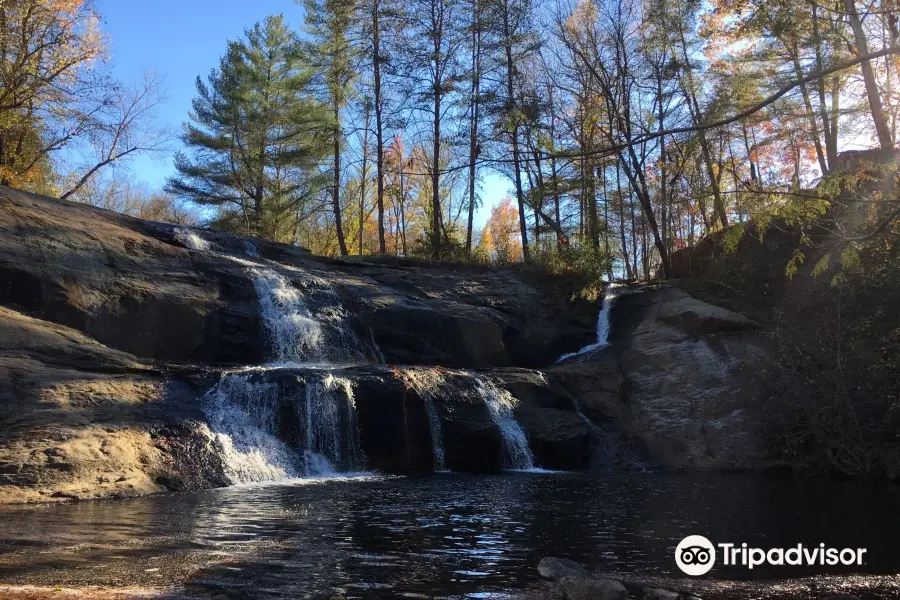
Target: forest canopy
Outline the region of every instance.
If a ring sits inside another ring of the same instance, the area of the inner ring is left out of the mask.
[[[302,0],[303,22],[293,29],[279,14],[248,26],[243,36],[223,43],[220,65],[196,81],[196,98],[179,137],[154,115],[164,96],[160,78],[150,72],[133,84],[113,80],[107,67],[109,44],[91,0],[0,0],[0,183],[159,219],[193,223],[302,246],[323,254],[382,254],[505,263],[524,261],[554,269],[587,269],[599,275],[633,278],[670,276],[672,252],[696,245],[706,234],[727,229],[726,242],[733,245],[748,223],[782,223],[801,228],[826,220],[832,238],[816,260],[843,260],[864,245],[897,235],[898,208],[895,157],[900,111],[900,7],[895,0],[742,0],[735,2],[680,0]],[[174,155],[174,173],[163,190],[146,190],[127,169],[129,158],[141,154]],[[509,195],[485,199],[483,181],[490,174],[506,178]],[[490,219],[477,224],[475,214],[485,200],[491,203]],[[798,247],[794,268],[812,252]]]

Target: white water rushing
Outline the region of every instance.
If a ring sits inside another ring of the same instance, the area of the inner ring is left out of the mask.
[[[610,283],[607,288],[598,317],[596,328],[597,341],[592,344],[586,346],[575,352],[563,354],[555,363],[559,363],[570,358],[586,354],[605,347],[608,345],[608,339],[610,323],[609,318],[612,303],[616,296],[615,288],[621,287],[615,283]]]
[[[253,260],[230,255],[221,255],[246,267],[259,300],[260,314],[271,343],[271,363],[222,374],[218,383],[206,393],[204,405],[212,440],[217,445],[229,480],[234,484],[284,480],[299,477],[320,477],[363,470],[364,460],[359,438],[352,382],[326,371],[329,365],[366,363],[372,354],[383,361],[374,342],[368,350],[345,321],[347,315],[336,292],[326,280],[302,271],[296,282],[266,265],[254,245],[244,245],[245,254]],[[535,470],[535,461],[526,435],[512,411],[518,401],[510,393],[486,377],[460,371],[484,403],[503,440],[503,467],[515,470]],[[434,471],[446,471],[441,423],[435,403],[447,381],[440,371],[427,368],[406,368],[402,372],[421,397],[427,415],[432,442]],[[213,251],[210,243],[189,229],[176,230],[178,240],[194,250]],[[611,295],[608,291],[598,325],[598,341],[605,343]],[[311,374],[296,376],[285,368],[310,367]],[[296,397],[285,397],[285,391],[299,385]]]
[[[299,279],[302,289],[287,278],[271,269],[257,266],[248,269],[259,299],[260,313],[269,335],[274,363],[311,364],[321,365],[334,364],[364,364],[370,362],[370,353],[380,359],[380,353],[373,341],[370,345],[363,344],[353,329],[346,322],[348,314],[342,305],[338,295],[325,279],[304,272]]]
[[[359,448],[355,406],[351,382],[347,379],[335,377],[329,373],[315,381],[307,383],[304,403],[302,407],[298,405],[298,414],[304,438],[301,442],[306,476],[328,476],[340,472],[351,472],[361,470],[362,454]]]
[[[199,251],[206,251],[210,249],[211,244],[200,236],[196,231],[188,228],[179,227],[175,229],[174,235],[177,240],[185,246],[191,249]]]
[[[267,382],[254,382],[250,381],[253,371],[224,373],[219,381],[204,397],[204,411],[207,417],[212,438],[217,445],[223,462],[226,477],[234,484],[259,482],[285,479],[298,476],[295,453],[276,436],[278,404],[278,390],[276,384]]]
[[[249,271],[259,300],[260,314],[269,333],[274,352],[276,362],[293,362],[298,363],[304,360],[321,359],[321,349],[323,337],[322,327],[315,319],[305,303],[300,291],[296,288],[284,277],[269,269],[251,267]]]
[[[208,419],[211,439],[218,447],[227,478],[234,484],[284,480],[297,477],[317,477],[361,471],[364,460],[360,447],[351,382],[324,371],[321,377],[298,382],[305,387],[295,398],[285,398],[283,388],[274,377],[280,369],[292,366],[323,366],[335,363],[367,362],[366,350],[356,335],[344,322],[346,314],[338,296],[326,281],[304,272],[298,287],[285,276],[266,266],[254,244],[245,240],[242,247],[248,259],[222,254],[226,258],[246,267],[257,294],[261,316],[270,340],[272,361],[266,365],[224,373],[216,385],[204,396],[204,410]],[[212,245],[194,230],[180,228],[175,231],[175,238],[187,247],[200,251],[214,251]],[[296,441],[289,445],[279,437],[280,429],[286,429],[286,438],[294,426]],[[307,294],[316,292],[317,312],[309,307]],[[279,423],[292,412],[296,418],[296,423]]]
[[[530,449],[526,434],[512,412],[518,401],[508,392],[482,376],[473,376],[476,390],[483,400],[493,421],[499,427],[504,447],[504,458],[506,468],[514,470],[535,470],[535,465],[534,457]]]
[[[439,472],[447,472],[446,468],[442,429],[434,400],[440,388],[445,382],[445,378],[439,372],[432,368],[416,369],[409,368],[402,372],[404,377],[418,393],[422,400],[425,408],[429,424],[430,435],[432,442],[434,471]]]
[[[305,391],[294,405],[297,419],[295,424],[297,443],[292,447],[279,438],[280,409],[284,401],[278,383],[267,378],[278,371],[279,367],[261,367],[225,373],[204,398],[204,410],[209,422],[210,437],[217,446],[228,478],[232,484],[240,484],[282,480],[299,477],[327,477],[342,473],[356,473],[362,470],[363,458],[359,445],[355,405],[350,381],[327,373],[318,378],[313,377],[305,383]]]

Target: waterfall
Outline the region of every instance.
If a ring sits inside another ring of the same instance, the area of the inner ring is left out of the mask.
[[[250,382],[253,371],[224,373],[219,381],[204,397],[203,408],[207,418],[214,443],[218,445],[228,479],[234,484],[278,480],[297,476],[295,453],[276,436],[277,418],[279,401],[277,384],[265,382]]]
[[[435,369],[424,368],[420,369],[407,368],[402,371],[403,376],[416,391],[421,398],[423,402],[428,420],[433,452],[433,467],[436,472],[446,472],[445,456],[443,444],[443,437],[441,425],[434,401],[439,389],[445,382],[445,378]]]
[[[367,349],[345,322],[347,316],[338,295],[327,280],[297,269],[284,268],[301,274],[299,287],[286,277],[265,266],[254,243],[243,239],[242,248],[249,259],[229,254],[215,253],[246,268],[258,297],[261,316],[270,340],[273,364],[223,374],[218,383],[206,393],[203,404],[212,440],[218,447],[223,460],[226,475],[233,484],[277,480],[300,476],[326,476],[341,472],[363,470],[364,458],[360,446],[351,381],[328,373],[305,382],[305,391],[297,398],[285,399],[278,383],[266,381],[267,376],[286,367],[305,364],[368,363]],[[279,439],[279,406],[295,406],[297,446],[294,450]],[[184,245],[197,251],[212,251],[212,244],[190,229],[176,228],[175,238]],[[373,339],[369,350],[379,358],[380,353]]]
[[[264,380],[267,376],[278,372],[279,368],[265,367],[223,374],[217,384],[205,395],[203,406],[213,441],[218,447],[228,479],[234,484],[279,480],[302,476],[315,477],[329,476],[344,472],[357,472],[362,470],[364,459],[360,446],[351,381],[328,374],[312,376],[305,384],[305,392],[294,400],[297,444],[293,449],[279,438],[279,407],[287,402],[278,383]]]
[[[326,280],[305,273],[299,280],[302,290],[285,277],[268,268],[255,267],[248,269],[258,296],[261,316],[269,334],[275,363],[364,364],[370,362],[367,349],[380,358],[380,354],[373,340],[368,349],[346,322],[347,313],[341,303],[338,295]]]
[[[499,428],[503,440],[505,466],[510,469],[517,470],[535,470],[534,458],[529,446],[527,436],[513,413],[513,408],[518,402],[509,392],[501,388],[483,376],[473,375],[476,391],[480,395],[488,409],[491,419]]]
[[[199,251],[206,251],[210,249],[211,245],[208,241],[204,240],[198,233],[188,228],[179,227],[175,229],[174,234],[175,238],[183,245],[188,248]]]
[[[275,362],[299,362],[303,359],[320,359],[323,334],[321,325],[317,322],[304,302],[301,292],[285,278],[270,269],[253,268],[249,270],[259,301],[261,317],[269,333],[274,352]]]
[[[356,412],[352,388],[349,380],[336,377],[329,373],[314,381],[307,382],[304,403],[297,405],[301,437],[300,445],[302,449],[306,476],[327,476],[337,472],[360,471],[363,463],[362,453],[359,446]]]
[[[612,303],[616,296],[615,289],[620,286],[614,283],[610,283],[607,288],[598,317],[596,328],[597,341],[574,352],[562,355],[556,362],[557,364],[572,357],[583,355],[608,346],[609,325],[609,316]]]

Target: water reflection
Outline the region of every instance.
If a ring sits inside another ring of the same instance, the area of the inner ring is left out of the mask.
[[[417,594],[479,597],[526,587],[536,580],[535,565],[543,555],[567,556],[593,567],[661,576],[678,576],[671,554],[676,543],[687,534],[703,534],[715,541],[730,541],[765,547],[797,545],[868,546],[867,574],[900,572],[900,527],[895,516],[900,505],[899,490],[816,480],[772,480],[754,476],[627,474],[605,475],[519,473],[488,477],[438,475],[425,478],[371,478],[280,486],[243,487],[193,494],[0,511],[0,577],[4,582],[49,585],[156,585],[185,582],[194,593],[242,598],[302,598],[325,592],[362,596]],[[796,568],[754,569],[755,578],[784,578],[838,572],[832,567]],[[710,575],[719,578],[747,578],[747,571],[717,567]]]

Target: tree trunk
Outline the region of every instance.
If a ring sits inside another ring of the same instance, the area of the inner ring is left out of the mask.
[[[633,193],[630,189],[629,194],[629,207],[631,220],[632,244],[632,271],[637,278],[638,270],[638,230],[636,225],[634,205]]]
[[[893,150],[894,144],[882,104],[875,75],[871,61],[865,60],[860,65],[872,116],[875,126],[877,136],[881,149],[885,151]],[[858,56],[863,56],[869,54],[868,45],[864,30],[855,5],[855,0],[844,0],[844,4],[854,36]]]
[[[529,264],[530,258],[525,210],[525,203],[521,177],[521,166],[518,136],[518,116],[513,113],[511,137],[513,156],[514,177],[519,214],[520,231],[524,262]],[[514,75],[513,68],[512,46],[511,33],[509,27],[509,13],[508,6],[504,6],[503,16],[504,20],[504,42],[506,55],[507,103],[510,112],[515,111],[515,104],[513,80]]]
[[[632,187],[637,195],[654,239],[654,243],[660,255],[660,259],[663,267],[664,278],[669,279],[671,270],[667,248],[660,236],[658,224],[652,209],[652,204],[646,184],[643,173],[640,169],[640,165],[632,145],[628,149],[631,162],[631,166],[625,165],[625,172],[628,177]],[[621,161],[624,163],[624,156]]]
[[[629,260],[628,247],[625,230],[624,195],[621,186],[621,165],[617,162],[616,171],[616,192],[619,202],[619,225],[624,266],[625,266],[625,275],[627,280],[633,279],[633,273],[631,268],[631,264]]]
[[[342,256],[347,256],[348,252],[344,236],[341,217],[340,195],[341,175],[341,136],[340,113],[339,108],[336,103],[333,108],[333,116],[335,120],[333,136],[334,150],[334,172],[333,181],[332,204],[339,249]]]
[[[478,130],[480,99],[480,63],[481,43],[480,20],[477,5],[473,9],[475,13],[474,18],[472,37],[473,48],[472,61],[472,95],[471,99],[472,115],[470,126],[469,163],[469,178],[468,183],[469,201],[466,240],[466,257],[471,257],[472,240],[474,220],[476,176],[476,162],[478,155]]]
[[[806,112],[807,120],[813,140],[817,158],[820,168],[821,174],[826,175],[829,171],[829,167],[820,137],[818,125],[814,109],[812,105],[811,98],[806,84],[800,84],[801,94]],[[796,44],[790,48],[791,57],[794,67],[795,73],[798,79],[804,76],[803,70],[799,60],[798,51]]]
[[[588,202],[588,214],[590,242],[595,259],[599,256],[599,218],[597,204],[596,182],[592,166],[588,164],[587,173],[587,189],[588,193],[586,201]]]
[[[664,243],[668,246],[668,241],[666,233],[667,213],[668,206],[667,191],[667,180],[665,135],[660,135],[660,171],[661,175],[660,184],[660,197],[661,219],[664,224],[662,234]],[[658,114],[658,130],[661,134],[665,129],[664,124],[665,115],[664,106],[664,99],[662,85],[662,75],[657,65],[654,65],[656,73]]]
[[[703,157],[714,198],[714,208],[723,228],[728,225],[724,202],[714,172],[711,154],[705,131],[701,129],[698,134]],[[701,113],[694,89],[694,85],[691,66],[687,51],[687,45],[683,30],[680,33],[683,58],[687,77],[687,85],[681,86],[687,102],[694,126],[700,125]]]
[[[380,0],[372,0],[373,38],[373,64],[374,86],[374,97],[376,121],[376,138],[377,200],[379,247],[379,253],[386,254],[386,246],[384,220],[384,152],[381,79],[380,58]]]
[[[434,86],[434,104],[433,135],[432,182],[432,256],[435,260],[439,260],[441,256],[441,208],[439,183],[440,149],[441,145],[440,140],[441,126],[440,119],[441,95],[440,82],[436,79]],[[438,58],[439,48],[436,41],[436,62]]]
[[[837,159],[837,127],[833,128],[828,113],[826,98],[826,85],[827,81],[824,77],[817,80],[816,85],[819,102],[819,111],[824,133],[826,157],[828,168],[834,169]],[[816,71],[824,70],[824,62],[822,56],[822,39],[819,26],[818,7],[813,3],[812,8],[813,42],[816,61]]]
[[[601,181],[603,202],[604,204],[604,220],[605,224],[604,231],[604,243],[605,253],[607,261],[611,254],[609,235],[609,212],[607,186],[605,166],[601,165],[597,167],[597,178]]]
[[[361,178],[360,176],[360,201],[359,224],[359,237],[358,254],[362,257],[364,250],[365,203],[368,169],[368,143],[369,127],[370,111],[368,103],[365,108],[363,140],[362,145]]]

